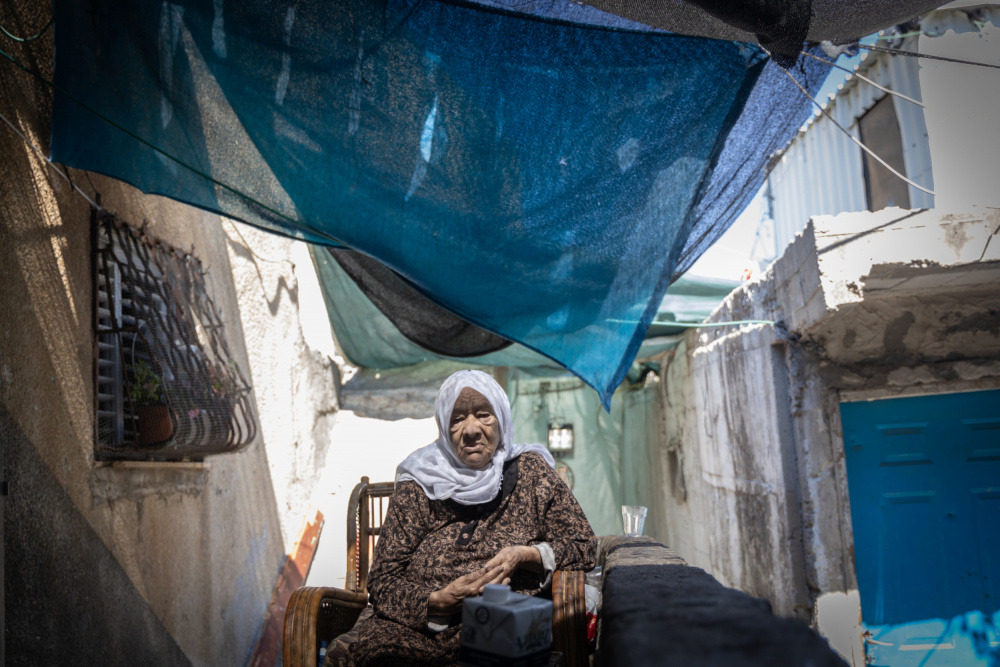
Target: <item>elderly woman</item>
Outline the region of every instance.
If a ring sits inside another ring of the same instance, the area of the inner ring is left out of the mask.
[[[395,489],[380,535],[368,581],[374,615],[360,625],[357,642],[350,649],[350,663],[359,667],[374,665],[449,665],[458,661],[461,601],[480,593],[487,583],[508,583],[514,591],[532,595],[547,586],[555,569],[584,570],[594,567],[595,536],[578,503],[554,469],[551,455],[543,446],[513,444],[510,408],[505,391],[488,375],[479,371],[460,371],[445,380],[434,405],[440,434],[437,441],[414,452],[398,466]]]

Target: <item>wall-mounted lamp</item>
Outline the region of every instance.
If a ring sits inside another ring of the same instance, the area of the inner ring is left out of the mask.
[[[556,456],[567,456],[572,455],[574,447],[573,424],[550,423],[548,426],[548,449]]]

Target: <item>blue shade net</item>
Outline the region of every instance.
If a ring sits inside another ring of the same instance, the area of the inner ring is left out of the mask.
[[[52,160],[128,181],[145,192],[161,194],[311,243],[345,246],[377,259],[430,299],[472,324],[554,359],[597,390],[606,406],[633,359],[672,275],[715,164],[766,61],[758,46],[631,29],[620,21],[592,27],[557,16],[528,16],[478,4],[360,0],[333,2],[60,2],[56,5],[56,94],[53,108]]]

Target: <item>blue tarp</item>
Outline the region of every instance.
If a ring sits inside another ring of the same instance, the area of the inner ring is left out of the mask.
[[[56,85],[69,95],[55,95],[51,159],[125,180],[146,192],[161,194],[275,231],[317,243],[340,243],[381,260],[441,305],[472,323],[538,351],[565,366],[597,390],[605,403],[626,372],[669,282],[713,166],[765,63],[757,45],[577,23],[437,0],[346,0],[342,2],[86,2],[62,0],[56,3]]]

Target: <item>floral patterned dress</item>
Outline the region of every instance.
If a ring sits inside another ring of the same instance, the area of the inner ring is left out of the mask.
[[[452,616],[445,631],[436,632],[429,630],[427,610],[429,595],[457,578],[480,568],[505,546],[548,543],[554,551],[556,570],[588,570],[594,568],[596,539],[585,515],[568,487],[540,455],[528,453],[505,463],[501,492],[492,502],[467,507],[450,500],[431,501],[413,480],[397,484],[377,544],[368,583],[374,615],[358,626],[358,641],[350,647],[349,664],[359,667],[383,665],[456,665],[459,651],[460,613]],[[520,569],[512,575],[511,589],[530,595],[539,592],[543,576]]]

